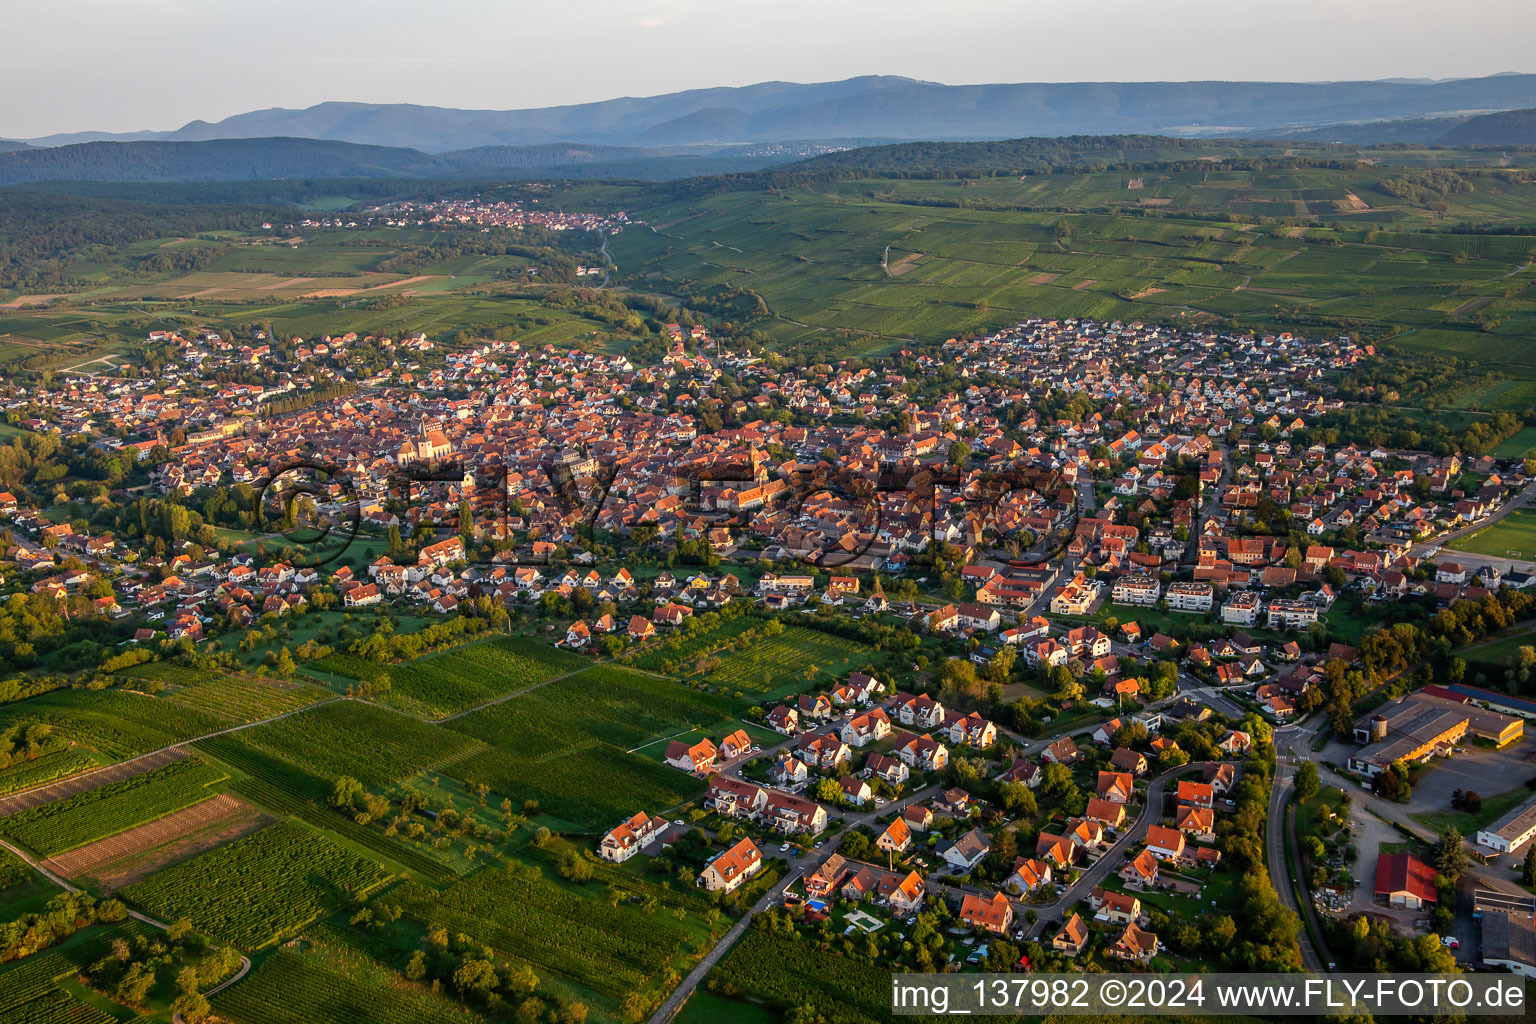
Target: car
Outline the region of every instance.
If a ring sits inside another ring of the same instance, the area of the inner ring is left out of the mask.
[[[823,845],[823,841],[819,841],[814,844],[814,849],[820,849]]]
[[[680,819],[675,819],[673,822],[674,825],[680,826],[685,824],[684,820]]]
[[[1459,949],[1459,939],[1453,936],[1445,936],[1441,938],[1441,945],[1446,948],[1451,949]]]
[[[780,846],[780,852],[788,852],[790,849],[790,844],[786,842]]]

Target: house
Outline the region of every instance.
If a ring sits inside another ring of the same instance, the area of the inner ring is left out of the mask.
[[[1122,924],[1139,921],[1142,916],[1142,907],[1139,897],[1133,894],[1109,890],[1099,886],[1092,890],[1089,897],[1089,905],[1095,912],[1095,921],[1112,924]]]
[[[1073,958],[1080,955],[1087,943],[1089,935],[1087,927],[1080,915],[1074,912],[1051,938],[1051,947],[1054,951]]]
[[[599,855],[615,863],[623,863],[657,838],[666,830],[668,824],[665,819],[640,812],[607,833],[599,843]]]
[[[1182,833],[1201,842],[1213,842],[1215,838],[1214,825],[1214,810],[1210,808],[1187,806],[1181,806],[1176,813],[1176,828]]]
[[[1158,862],[1147,850],[1143,850],[1122,867],[1118,873],[1118,877],[1128,884],[1137,884],[1149,888],[1155,886],[1158,880]]]
[[[348,590],[344,597],[344,605],[348,608],[364,607],[377,604],[382,600],[382,593],[376,584],[362,584]]]
[[[926,730],[938,728],[944,722],[945,710],[942,704],[932,699],[926,694],[914,697],[910,697],[897,705],[897,717],[902,724]]]
[[[926,832],[932,827],[934,820],[934,814],[929,807],[917,804],[910,804],[902,810],[901,818],[913,832]]]
[[[908,765],[922,771],[941,771],[948,763],[948,750],[943,744],[927,736],[916,736],[899,745],[896,749],[897,756]]]
[[[913,914],[921,911],[926,895],[925,885],[921,876],[911,870],[890,892],[886,901],[893,911],[899,914]]]
[[[727,759],[734,759],[745,755],[752,749],[753,743],[747,732],[743,729],[738,729],[722,739],[719,745],[719,753]]]
[[[808,764],[824,772],[836,771],[851,760],[851,750],[835,732],[823,734],[802,734],[796,742],[797,752]]]
[[[962,922],[977,930],[986,931],[996,934],[1007,934],[1013,923],[1014,913],[1011,902],[1001,893],[995,893],[989,898],[976,894],[967,893],[962,900],[959,917]]]
[[[1110,942],[1107,948],[1110,956],[1118,959],[1147,964],[1158,951],[1158,940],[1155,934],[1144,930],[1132,921],[1124,925],[1124,930]]]
[[[825,830],[827,822],[826,810],[817,802],[779,791],[770,790],[760,816],[773,827],[790,834],[804,833],[813,834]]]
[[[985,858],[991,847],[990,839],[980,829],[974,828],[955,840],[941,842],[936,849],[938,856],[955,869],[964,872],[970,871]]]
[[[842,741],[852,747],[859,748],[884,739],[890,734],[891,726],[889,718],[883,709],[877,708],[856,716],[845,723],[840,732]]]
[[[991,632],[996,630],[1000,624],[1000,614],[996,608],[974,603],[962,603],[957,610],[958,625],[962,628]]]
[[[872,753],[865,762],[865,771],[874,777],[879,778],[894,786],[903,785],[910,777],[910,768],[898,758]]]
[[[1177,800],[1179,804],[1208,808],[1213,807],[1214,799],[1214,791],[1212,785],[1207,783],[1184,780],[1180,780],[1177,789]]]
[[[913,842],[913,836],[912,831],[903,818],[898,817],[892,820],[883,832],[876,838],[876,847],[885,852],[898,855],[906,852]]]
[[[867,782],[850,775],[845,774],[839,778],[838,783],[845,799],[855,806],[862,806],[873,799],[873,790]]]
[[[1052,881],[1053,873],[1051,866],[1044,861],[1033,858],[1018,857],[1015,862],[1014,870],[1004,884],[1008,890],[1022,896],[1026,896],[1040,887]]]
[[[793,786],[807,782],[809,777],[809,769],[804,761],[786,751],[780,753],[775,762],[769,771],[769,777],[778,784],[784,786]]]
[[[1183,832],[1176,828],[1170,828],[1155,824],[1150,826],[1146,840],[1146,852],[1160,860],[1177,860],[1185,854],[1186,838]]]
[[[1042,759],[1048,762],[1070,765],[1076,762],[1080,756],[1075,742],[1069,737],[1063,737],[1048,745],[1041,755]]]
[[[803,884],[806,894],[814,898],[824,898],[838,889],[846,877],[851,873],[846,860],[841,854],[834,853],[819,867],[805,877]]]
[[[1106,827],[1118,829],[1124,822],[1126,815],[1126,805],[1121,802],[1094,797],[1088,800],[1085,817],[1099,822]]]
[[[1227,734],[1216,746],[1230,756],[1241,756],[1247,754],[1252,746],[1252,739],[1250,734],[1244,731],[1234,730]]]
[[[641,641],[655,636],[656,632],[655,628],[651,621],[640,615],[636,615],[631,618],[627,632],[631,640]]]
[[[1037,837],[1036,846],[1036,857],[1058,868],[1064,869],[1072,866],[1076,862],[1078,846],[1064,836],[1050,834],[1042,831]]]
[[[995,725],[975,712],[963,715],[952,713],[947,717],[944,728],[951,742],[955,744],[966,744],[981,749],[988,748],[996,742],[997,730]]]
[[[1434,883],[1436,869],[1414,854],[1407,851],[1380,855],[1376,867],[1374,893],[1377,898],[1385,901],[1388,906],[1399,906],[1415,910],[1437,903],[1438,893]]]
[[[732,892],[761,868],[762,860],[760,851],[750,838],[743,838],[730,848],[718,854],[708,862],[698,878],[697,884],[711,892]]]
[[[1150,768],[1144,754],[1126,747],[1114,749],[1110,759],[1110,764],[1116,771],[1129,773],[1138,777],[1145,774]]]
[[[1134,777],[1128,773],[1105,771],[1098,772],[1097,793],[1099,798],[1123,804],[1129,803],[1134,793]]]
[[[799,733],[799,716],[796,708],[780,705],[772,709],[767,715],[765,720],[769,728],[782,735],[792,737]]]
[[[713,742],[706,738],[691,745],[683,741],[674,740],[669,743],[664,759],[667,764],[683,770],[704,773],[714,767],[720,753]]]

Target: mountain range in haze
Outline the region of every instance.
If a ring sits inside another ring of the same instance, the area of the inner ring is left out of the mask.
[[[106,141],[190,142],[240,138],[307,138],[444,153],[489,146],[537,146],[558,143],[647,148],[858,138],[884,141],[997,139],[1088,134],[1276,135],[1407,119],[1428,119],[1536,107],[1536,74],[1500,74],[1482,78],[1308,83],[1245,82],[1045,83],[953,86],[893,76],[871,76],[818,84],[773,82],[524,110],[469,110],[415,105],[327,102],[301,110],[274,108],[235,115],[215,123],[196,120],[174,131],[125,133],[84,132],[25,140],[35,147]]]

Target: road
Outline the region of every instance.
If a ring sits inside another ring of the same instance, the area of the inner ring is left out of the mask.
[[[1056,901],[1048,905],[1036,906],[1037,920],[1030,930],[1030,937],[1037,937],[1039,932],[1082,899],[1125,863],[1125,858],[1119,855],[1145,838],[1153,824],[1162,817],[1163,802],[1167,785],[1192,772],[1204,768],[1207,762],[1193,762],[1173,769],[1151,780],[1135,822],[1091,865],[1080,873],[1078,880],[1064,890]]]
[[[1265,832],[1266,860],[1272,883],[1284,904],[1292,909],[1304,923],[1297,937],[1304,967],[1309,971],[1322,973],[1332,961],[1325,950],[1319,951],[1312,942],[1312,934],[1323,934],[1315,909],[1309,901],[1304,903],[1298,899],[1287,865],[1287,846],[1294,864],[1301,864],[1288,824],[1286,810],[1294,790],[1294,771],[1290,759],[1310,760],[1312,731],[1298,725],[1275,730],[1276,765]],[[1319,722],[1327,722],[1323,716],[1319,716]]]

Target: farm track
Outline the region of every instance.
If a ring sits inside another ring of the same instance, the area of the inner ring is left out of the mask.
[[[228,794],[220,794],[203,802],[48,859],[43,862],[50,870],[67,877],[77,876],[101,865],[144,850],[155,848],[177,839],[205,826],[231,816],[248,806]]]

